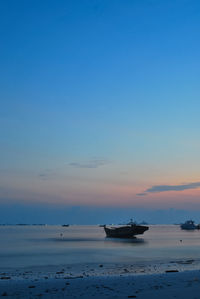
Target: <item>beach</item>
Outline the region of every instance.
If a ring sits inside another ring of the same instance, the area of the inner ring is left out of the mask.
[[[199,235],[198,231],[191,232],[183,231],[177,226],[151,226],[147,233],[135,239],[127,240],[106,239],[102,228],[95,226],[74,226],[67,228],[59,226],[4,226],[0,227],[1,244],[0,249],[0,296],[8,298],[89,298],[176,298],[199,298],[200,282],[200,270]]]
[[[99,269],[88,267],[88,273],[83,272],[80,276],[80,272],[76,274],[72,273],[68,270],[63,268],[49,268],[37,270],[24,269],[20,271],[5,272],[0,274],[0,296],[8,298],[18,298],[22,299],[33,298],[89,298],[139,298],[143,299],[152,298],[188,298],[195,299],[199,298],[200,282],[200,270],[193,270],[180,272],[174,267],[167,267],[167,273],[156,273],[146,274],[145,271],[137,274],[129,273],[127,269],[119,274],[111,274],[104,272],[98,273]],[[99,265],[99,268],[103,268],[103,265]],[[89,272],[94,272],[90,276]]]

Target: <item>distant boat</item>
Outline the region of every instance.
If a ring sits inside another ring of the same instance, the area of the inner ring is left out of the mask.
[[[148,223],[144,221],[140,222],[140,225],[148,225]]]
[[[63,224],[62,227],[69,227],[69,224]]]
[[[187,230],[191,230],[200,229],[200,225],[196,225],[193,220],[189,220],[184,223],[180,225],[181,229]]]
[[[132,221],[132,218],[131,220],[127,225],[110,227],[106,227],[106,225],[104,225],[104,229],[107,237],[118,238],[132,238],[136,235],[142,234],[149,229],[149,227],[140,225],[138,225]]]

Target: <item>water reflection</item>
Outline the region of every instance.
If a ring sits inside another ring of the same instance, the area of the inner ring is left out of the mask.
[[[147,244],[148,242],[149,241],[142,239],[144,238],[135,238],[137,237],[129,238],[113,238],[105,237],[105,242],[111,245],[117,244],[121,243],[119,244],[125,244],[123,245],[130,244],[135,246]]]
[[[49,241],[64,242],[102,242],[102,240],[101,239],[93,238],[70,238],[62,237],[59,237],[55,238],[48,238]]]
[[[94,242],[103,243],[108,245],[112,245],[114,246],[118,244],[122,244],[127,245],[125,244],[139,245],[143,245],[148,243],[148,241],[147,241],[142,238],[114,238],[106,237],[101,239],[99,238],[69,238],[61,236],[60,237],[54,238],[50,238],[46,239],[46,241],[57,242],[73,242],[77,243],[78,242]]]

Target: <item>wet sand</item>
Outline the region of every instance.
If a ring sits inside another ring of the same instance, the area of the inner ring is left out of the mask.
[[[107,264],[86,264],[75,267],[69,265],[38,267],[15,269],[9,269],[0,273],[0,297],[25,299],[30,298],[86,298],[139,298],[143,299],[152,298],[164,298],[198,299],[200,290],[200,270],[192,270],[192,267],[198,267],[198,263],[193,260],[185,260],[180,261],[172,261],[166,264],[162,263],[145,265]]]

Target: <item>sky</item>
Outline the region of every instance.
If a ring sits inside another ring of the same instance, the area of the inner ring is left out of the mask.
[[[124,221],[131,217],[139,221],[146,220],[153,223],[168,223],[181,221],[193,216],[198,221],[198,213],[200,209],[200,118],[200,91],[199,87],[200,71],[200,2],[196,0],[108,0],[60,0],[54,1],[40,0],[1,0],[0,5],[0,168],[0,222],[7,223],[37,222],[54,223],[67,222],[84,224]]]

